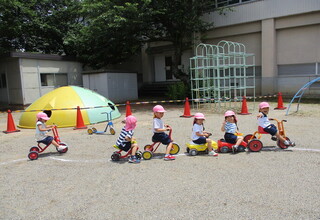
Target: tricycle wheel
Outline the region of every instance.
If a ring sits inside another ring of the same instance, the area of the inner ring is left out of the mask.
[[[34,160],[38,159],[38,152],[34,151],[30,151],[32,152],[29,152],[28,157],[30,160]]]
[[[111,160],[114,161],[119,161],[120,160],[120,156],[121,156],[119,153],[115,152],[111,155]]]
[[[153,147],[152,146],[148,144],[149,145],[145,145],[144,148],[145,151],[151,151],[152,152],[153,151]]]
[[[248,144],[248,149],[253,152],[258,152],[262,149],[263,145],[261,141],[257,139],[255,139],[251,140]]]
[[[282,141],[278,140],[277,141],[277,146],[281,148],[282,149],[286,149],[290,146],[285,145]],[[286,139],[287,141],[291,141],[290,140],[287,136]]]
[[[244,152],[246,147],[242,145],[239,145],[237,149],[238,149],[238,152]]]
[[[59,145],[66,146],[66,148],[62,150],[59,150],[56,148],[59,153],[66,153],[68,150],[68,145],[66,143],[62,142],[60,142]]]
[[[34,146],[30,148],[29,152],[34,151],[39,152],[40,151],[38,147]]]
[[[190,149],[189,154],[191,156],[196,156],[198,153],[199,152],[195,149]]]
[[[173,141],[172,147],[170,151],[170,154],[175,155],[180,151],[180,148],[178,144],[174,142]]]
[[[93,130],[89,128],[87,131],[89,135],[92,135],[93,134]]]
[[[247,143],[250,141],[248,140],[256,139],[256,137],[251,134],[249,134],[245,136],[243,141]]]
[[[110,133],[111,135],[115,135],[116,132],[115,132],[114,128],[111,127],[110,129]]]
[[[220,148],[220,152],[223,153],[228,153],[229,152],[229,148],[226,146],[224,146]]]
[[[143,159],[146,160],[150,160],[153,156],[152,152],[150,151],[144,151],[142,154]]]

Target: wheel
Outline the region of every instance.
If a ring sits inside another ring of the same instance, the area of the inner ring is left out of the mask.
[[[150,160],[153,156],[152,152],[150,151],[144,151],[142,154],[143,159],[146,160]]]
[[[115,135],[116,132],[115,132],[114,128],[110,127],[110,133],[111,135]]]
[[[290,146],[285,145],[284,143],[279,140],[277,140],[277,146],[283,149],[286,149]],[[287,141],[291,141],[290,140],[287,136],[286,139]]]
[[[220,148],[220,152],[223,153],[228,153],[229,152],[229,148],[226,146],[224,146]]]
[[[135,152],[137,153],[135,154],[137,159],[141,160],[142,156],[142,152],[141,151],[137,151],[139,152]]]
[[[89,135],[92,135],[93,134],[93,130],[89,128],[87,131]]]
[[[97,131],[97,129],[93,127],[92,129],[93,133],[96,133]]]
[[[244,142],[248,143],[251,138],[252,141],[252,139],[256,139],[256,137],[251,134],[249,134],[244,137]],[[253,137],[254,138],[252,138],[252,137]]]
[[[196,156],[198,153],[199,152],[195,149],[190,149],[189,154],[191,156]]]
[[[186,149],[187,154],[188,152],[189,154],[190,149],[188,146]]]
[[[38,152],[34,151],[30,151],[32,152],[29,152],[28,157],[30,160],[34,160],[38,159],[38,154],[39,156]]]
[[[66,146],[66,148],[62,150],[60,150],[60,151],[56,148],[59,153],[66,153],[68,150],[68,145],[66,143],[62,142],[60,142],[59,145]]]
[[[38,147],[34,146],[30,148],[29,152],[34,151],[39,152],[40,151]]]
[[[144,148],[145,151],[151,151],[152,152],[153,151],[153,147],[150,145],[145,145]]]
[[[237,149],[238,149],[238,152],[244,152],[246,147],[242,146],[244,145],[239,145]]]
[[[114,161],[119,161],[120,160],[120,156],[121,156],[119,153],[115,152],[111,155],[111,160]]]
[[[180,148],[178,144],[174,142],[173,141],[172,148],[170,151],[170,154],[175,155],[180,151]]]
[[[248,144],[248,149],[253,152],[258,152],[262,149],[263,145],[261,141],[257,139],[255,139],[251,140]]]

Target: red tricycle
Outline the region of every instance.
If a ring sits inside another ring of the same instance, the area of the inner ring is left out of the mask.
[[[51,144],[51,143],[45,146],[41,146],[41,144],[44,145],[40,142],[42,141],[38,141],[38,142],[37,146],[35,146],[31,147],[29,152],[28,157],[30,160],[34,160],[38,159],[40,153],[44,152]],[[66,146],[66,148],[62,150],[56,150],[60,153],[66,153],[68,150],[68,145],[66,143],[62,142],[61,141],[57,130],[57,126],[55,124],[52,128],[52,131],[54,136],[54,140],[60,145]]]
[[[153,156],[153,155],[156,151],[160,145],[162,143],[160,142],[153,142],[153,144],[151,144],[145,145],[144,150],[145,150],[142,154],[143,159],[146,160],[150,160]],[[170,154],[174,155],[178,153],[180,150],[180,148],[178,144],[174,142],[173,143],[171,151],[170,149]],[[169,134],[170,139],[171,139],[172,129],[170,126],[166,126],[170,129]]]
[[[236,145],[235,144],[229,143],[224,140],[225,139],[221,139],[219,140],[218,141],[218,152],[225,153],[232,152],[232,146]],[[247,143],[244,141],[243,140],[239,146],[238,145],[237,152],[244,152],[247,147]],[[235,134],[238,136],[241,135],[241,136],[244,134],[240,133]]]
[[[260,139],[262,135],[262,134],[266,134],[270,135],[269,133],[265,132],[261,126],[259,126],[257,131],[254,132],[254,134],[249,134],[244,137],[244,141],[248,144],[248,149],[253,152],[259,152],[263,147],[263,145]],[[287,122],[287,120],[283,120],[279,121],[279,120],[273,118],[269,118],[269,120],[275,120],[277,123],[277,127],[280,135],[285,139],[290,142],[290,139],[286,136],[284,128],[283,122]],[[289,146],[286,145],[278,139],[277,139],[274,137],[271,139],[277,141],[277,146],[281,148],[282,149],[287,149]],[[291,146],[295,146],[294,142]]]
[[[114,152],[113,153],[111,156],[111,160],[114,161],[119,161],[121,159],[126,158],[130,156],[132,152],[132,148],[127,152],[123,155],[121,153],[124,151],[120,149],[117,145],[114,145],[112,146],[118,150]],[[140,151],[138,151],[139,148],[138,148],[136,153],[136,158],[140,160],[142,156],[142,152]],[[136,143],[135,141],[134,143]]]

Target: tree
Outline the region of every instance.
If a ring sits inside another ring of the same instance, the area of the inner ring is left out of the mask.
[[[0,41],[0,53],[9,52],[13,50],[17,50],[29,52],[35,52],[61,54],[75,54],[74,48],[68,47],[70,46],[64,42],[67,35],[75,32],[81,23],[81,18],[78,12],[81,5],[81,0],[31,0],[27,1],[23,0],[1,0],[0,9],[0,28],[1,32]]]

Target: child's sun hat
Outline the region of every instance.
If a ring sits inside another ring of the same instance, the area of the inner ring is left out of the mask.
[[[130,115],[131,116],[127,116],[125,119],[125,130],[127,131],[134,130],[136,126],[137,120],[134,116]]]
[[[259,109],[268,108],[270,107],[269,103],[267,102],[261,102],[259,105]]]
[[[164,113],[162,112],[166,112],[164,108],[162,107],[164,106],[158,105],[157,105],[153,107],[153,111],[154,113],[159,112]]]
[[[235,113],[233,111],[229,110],[225,112],[224,116],[226,117],[233,116],[235,120],[235,122],[237,122],[237,118]]]
[[[39,114],[38,112],[36,116],[37,120],[38,120],[42,119],[48,121],[50,119],[47,115],[47,114],[43,112],[39,112]]]
[[[195,119],[204,119],[205,121],[205,117],[203,113],[196,113],[194,116]]]

